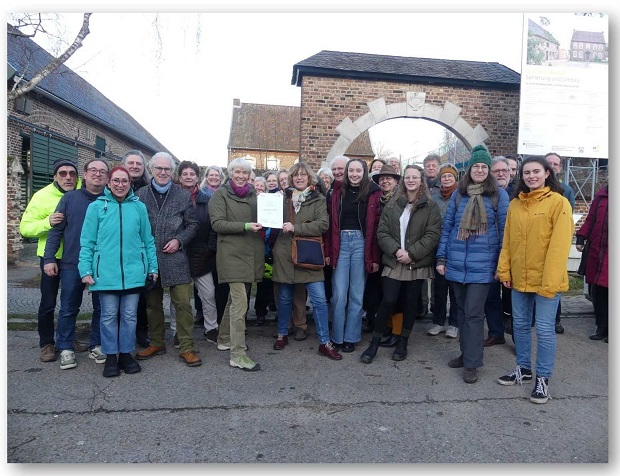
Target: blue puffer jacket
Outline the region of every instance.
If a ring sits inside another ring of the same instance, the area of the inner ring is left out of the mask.
[[[456,197],[458,193],[458,188],[450,198],[444,218],[442,231],[439,246],[437,252],[437,263],[446,265],[445,279],[465,284],[470,283],[491,283],[495,281],[495,276],[499,255],[501,249],[505,223],[509,204],[509,196],[505,190],[500,188],[497,213],[493,209],[491,199],[487,196],[483,197],[487,215],[487,233],[479,236],[472,236],[463,241],[457,239],[458,230],[463,212],[469,200],[469,196],[463,196],[456,210]]]
[[[88,207],[84,221],[80,241],[81,246],[78,267],[81,277],[91,275],[96,283],[90,286],[90,290],[99,291],[126,290],[144,286],[147,274],[159,273],[154,240],[146,207],[131,190],[123,202],[118,202],[106,186],[103,194]]]

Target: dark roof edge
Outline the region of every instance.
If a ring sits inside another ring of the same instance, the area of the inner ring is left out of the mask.
[[[258,149],[254,147],[236,146],[231,146],[229,142],[227,149],[242,150],[254,151],[258,150],[265,151],[269,151],[293,153],[299,154],[299,150],[291,149]]]
[[[520,83],[514,83],[483,81],[476,81],[461,79],[442,78],[421,76],[403,75],[383,73],[375,73],[352,71],[345,71],[333,69],[310,67],[295,65],[294,74],[291,84],[300,87],[303,75],[310,75],[324,77],[338,77],[373,80],[380,80],[394,82],[420,82],[430,84],[440,84],[458,86],[481,87],[487,88],[491,87],[497,89],[520,89]]]
[[[130,136],[97,117],[92,115],[87,112],[39,87],[37,87],[32,91],[69,110],[77,113],[81,116],[112,131],[122,137],[134,143],[140,144],[146,148],[146,150],[153,150],[153,148],[143,143],[134,137]],[[166,149],[171,155],[174,155]],[[154,153],[159,151],[155,150]]]

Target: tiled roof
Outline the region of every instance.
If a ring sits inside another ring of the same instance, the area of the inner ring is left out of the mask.
[[[245,103],[239,103],[238,107],[233,105],[233,112],[228,145],[228,149],[238,149],[259,150],[279,152],[294,152],[299,153],[300,121],[300,107]],[[353,142],[347,152],[352,155],[365,155],[374,156],[367,130]]]
[[[535,22],[528,18],[528,35],[533,35],[538,36],[544,39],[557,45],[559,45],[559,41],[555,39],[553,35]]]
[[[407,57],[332,51],[324,50],[294,65],[291,84],[301,86],[302,77],[306,75],[315,76],[346,77],[373,80],[425,82],[467,86],[494,87],[499,88],[518,88],[520,84],[520,74],[507,67],[495,62],[484,62]]]
[[[44,92],[52,100],[66,107],[70,107],[85,118],[95,121],[107,127],[116,133],[142,145],[150,149],[149,154],[167,149],[145,129],[130,115],[111,101],[76,73],[64,65],[60,65],[57,70],[48,75],[38,84],[34,91]],[[17,76],[25,72],[24,80],[29,80],[55,58],[29,38],[12,35],[7,33],[7,63],[17,71]],[[12,27],[7,25],[8,30]]]
[[[572,43],[574,41],[579,42],[606,44],[605,38],[603,32],[598,32],[582,31],[574,30],[571,41]]]

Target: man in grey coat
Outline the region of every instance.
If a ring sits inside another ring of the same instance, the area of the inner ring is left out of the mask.
[[[153,177],[150,184],[139,189],[136,194],[146,206],[154,236],[160,270],[159,280],[154,288],[145,293],[150,342],[149,346],[135,355],[138,360],[144,360],[166,352],[164,340],[165,329],[163,305],[163,288],[169,288],[170,297],[176,311],[177,333],[180,345],[179,357],[190,367],[200,366],[202,362],[194,350],[193,333],[193,316],[190,302],[193,291],[188,258],[185,249],[197,233],[199,225],[196,219],[189,192],[172,182],[176,165],[170,154],[158,151],[149,162],[149,169]]]

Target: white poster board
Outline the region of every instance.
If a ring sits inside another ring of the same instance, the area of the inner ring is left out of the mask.
[[[518,153],[528,155],[543,155],[552,151],[567,157],[608,158],[608,80],[609,74],[608,57],[608,16],[595,13],[587,16],[572,13],[524,14],[523,46],[520,103]]]

